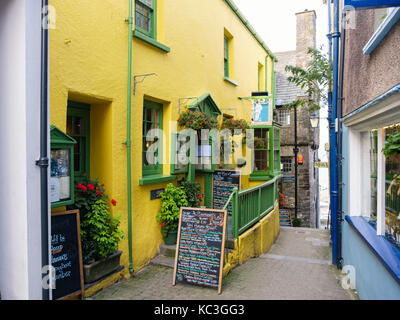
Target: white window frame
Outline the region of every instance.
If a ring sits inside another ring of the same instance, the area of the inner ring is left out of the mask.
[[[394,90],[395,92],[386,96],[382,96],[373,103],[360,108],[353,114],[343,120],[344,125],[348,127],[348,163],[349,167],[348,174],[348,214],[351,216],[357,216],[370,217],[371,213],[370,201],[371,189],[369,178],[370,176],[370,166],[368,154],[370,149],[369,132],[377,128],[378,137],[377,156],[377,235],[385,235],[385,219],[386,215],[385,208],[385,157],[382,151],[385,141],[385,127],[400,123],[400,90]],[[370,195],[367,201],[366,195]]]

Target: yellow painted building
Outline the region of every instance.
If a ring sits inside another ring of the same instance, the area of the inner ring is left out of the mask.
[[[248,97],[255,91],[274,92],[274,57],[262,41],[230,0],[211,0],[193,1],[171,0],[50,0],[56,11],[56,28],[50,31],[50,123],[63,131],[70,132],[74,126],[80,127],[74,137],[78,142],[74,161],[77,176],[85,174],[104,183],[109,198],[117,200],[117,205],[112,208],[112,214],[121,216],[121,225],[126,237],[120,244],[125,277],[129,275],[129,269],[137,271],[146,266],[157,253],[162,240],[160,226],[155,217],[160,208],[160,199],[150,200],[150,191],[164,188],[171,181],[176,184],[176,176],[171,174],[170,155],[172,130],[180,112],[203,97],[208,104],[213,101],[220,111],[219,122],[224,115],[251,120],[251,102],[238,98]],[[156,113],[164,132],[162,143],[165,161],[161,168],[145,168],[142,157],[143,145],[143,123]],[[258,184],[270,178],[261,176],[250,180],[248,174],[242,177],[242,190]],[[196,178],[204,187],[206,174],[197,173]],[[131,148],[131,180],[129,188],[129,148]],[[246,153],[247,165],[251,167],[252,155]],[[130,45],[132,45],[131,71],[129,67]],[[279,156],[275,156],[275,164],[279,163]],[[130,7],[133,15],[130,20]]]

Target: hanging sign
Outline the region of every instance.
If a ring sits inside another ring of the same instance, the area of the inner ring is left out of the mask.
[[[272,108],[272,103],[271,99],[257,99],[255,96],[252,102],[252,125],[255,126],[263,125],[267,126],[271,126],[272,124],[273,119]]]
[[[351,8],[360,9],[369,9],[380,8],[391,7],[400,6],[400,0],[344,0],[344,4],[345,8],[344,9],[350,10]]]
[[[226,231],[226,225],[227,211],[223,210],[192,208],[181,208],[178,233],[173,280],[174,287],[177,281],[185,283],[216,288],[218,289],[218,294],[220,294],[222,289],[222,280]]]

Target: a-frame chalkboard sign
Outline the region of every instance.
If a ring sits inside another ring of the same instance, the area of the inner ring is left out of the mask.
[[[240,191],[241,179],[241,170],[234,170],[218,169],[213,173],[212,188],[212,207],[215,209],[223,209],[235,187]],[[232,201],[228,205],[228,214],[231,215],[232,213]]]
[[[81,244],[79,210],[73,210],[69,211],[52,213],[51,220],[51,255],[52,253],[51,263],[56,271],[56,275],[55,287],[52,291],[53,300],[66,299],[74,296],[81,295],[82,300],[84,297],[84,287],[83,270]]]
[[[212,287],[218,289],[218,295],[222,290],[222,280],[226,231],[226,226],[227,210],[192,208],[181,208],[178,232],[178,240],[175,259],[175,263],[173,279],[173,285],[175,286],[177,281],[196,285]]]

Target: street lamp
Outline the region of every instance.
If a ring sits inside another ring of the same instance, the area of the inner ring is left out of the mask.
[[[315,112],[313,112],[310,117],[311,127],[313,128],[317,128],[319,124],[319,117],[317,113]]]

